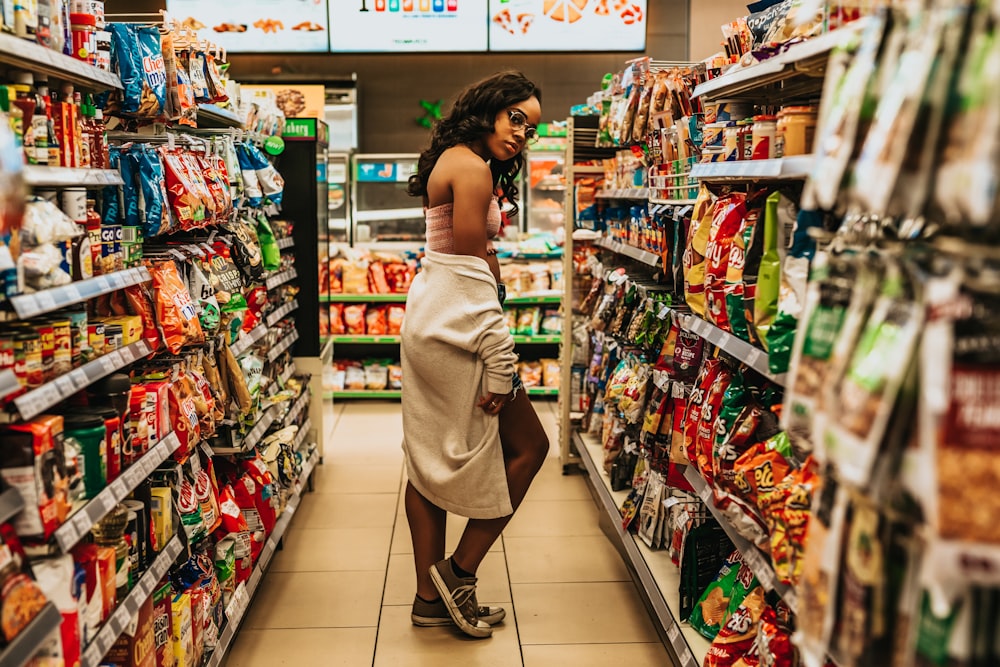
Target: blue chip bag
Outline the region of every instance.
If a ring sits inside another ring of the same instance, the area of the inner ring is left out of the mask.
[[[102,208],[103,214],[102,219],[105,224],[121,224],[124,222],[121,201],[119,195],[119,186],[107,186],[102,189],[101,195],[102,197]],[[120,171],[121,149],[117,146],[109,146],[109,169]]]
[[[158,28],[150,26],[138,26],[120,23],[108,23],[108,29],[112,38],[112,63],[122,82],[121,105],[120,112],[126,116],[152,118],[160,116],[165,108],[166,96],[166,76]]]
[[[163,114],[166,106],[166,71],[162,51],[159,28],[154,26],[139,26],[137,32],[141,61],[145,85],[138,114],[143,117],[158,117]]]
[[[127,227],[138,227],[140,222],[140,197],[138,187],[138,164],[131,152],[112,145],[109,150],[112,162],[117,165],[123,179],[122,194],[122,207],[123,225]]]
[[[162,162],[155,148],[145,145],[138,145],[133,148],[132,154],[137,161],[139,181],[145,206],[145,214],[142,225],[144,237],[148,238],[173,231],[173,227],[167,202],[166,189]]]
[[[255,169],[257,182],[264,197],[277,205],[282,204],[284,182],[283,178],[257,147],[251,143],[245,144],[249,162]]]
[[[237,156],[244,186],[244,195],[250,207],[257,207],[261,205],[263,201],[263,195],[257,174],[257,165],[254,156],[248,151],[248,144],[242,143],[237,148]]]

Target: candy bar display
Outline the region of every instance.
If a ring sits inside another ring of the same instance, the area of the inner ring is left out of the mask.
[[[284,180],[261,148],[261,124],[248,131],[226,107],[239,108],[238,90],[222,73],[227,69],[213,49],[166,27],[104,22],[101,3],[76,3],[91,13],[70,14],[74,60],[57,53],[38,64],[29,53],[0,81],[0,165],[4,169],[0,234],[0,441],[0,526],[3,622],[0,661],[13,664],[122,666],[221,662],[253,592],[250,575],[264,573],[317,461],[309,415],[311,388],[292,360],[299,289],[294,280],[293,221],[280,218]],[[44,3],[53,12],[28,30],[31,7],[17,8],[21,36],[61,51],[62,11],[66,3]],[[198,127],[207,106],[232,129],[213,131]]]

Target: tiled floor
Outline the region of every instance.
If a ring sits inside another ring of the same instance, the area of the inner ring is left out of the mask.
[[[598,512],[581,475],[562,476],[557,447],[557,403],[541,400],[535,405],[553,443],[551,454],[519,511],[480,569],[478,596],[482,603],[506,606],[509,615],[488,640],[470,640],[453,628],[415,628],[408,617],[415,589],[409,533],[401,501],[403,479],[399,402],[353,402],[338,403],[334,442],[325,445],[324,464],[315,471],[316,492],[305,497],[289,529],[283,550],[276,556],[231,651],[226,667],[275,667],[283,665],[392,667],[454,665],[501,667],[595,666],[612,664],[667,665],[671,664],[621,559],[598,527]],[[464,520],[453,516],[449,523],[449,550],[456,543]]]

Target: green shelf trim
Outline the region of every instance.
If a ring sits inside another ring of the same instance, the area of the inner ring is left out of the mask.
[[[357,343],[380,344],[400,344],[401,337],[397,335],[373,336],[364,336],[338,335],[333,337],[334,344],[343,343]]]
[[[562,339],[562,335],[538,335],[534,336],[514,335],[515,344],[556,344],[560,343]]]
[[[559,392],[559,388],[549,387],[532,387],[527,388],[528,396],[557,396]]]
[[[324,303],[405,303],[407,299],[407,294],[403,293],[393,293],[391,294],[329,294],[320,296],[320,301]]]
[[[346,390],[344,391],[327,392],[326,398],[342,399],[347,398],[367,399],[368,398],[401,398],[401,390]]]
[[[529,305],[552,304],[557,304],[561,303],[562,297],[557,295],[549,296],[520,296],[508,297],[505,301],[505,306],[516,305]]]

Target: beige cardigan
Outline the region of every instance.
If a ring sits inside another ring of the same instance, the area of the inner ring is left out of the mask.
[[[480,258],[427,251],[420,274],[414,279],[407,300],[406,315],[401,333],[403,446],[409,480],[422,495],[438,507],[469,518],[496,518],[513,513],[507,484],[497,417],[486,414],[476,403],[488,392],[510,393],[517,355],[497,297],[497,283],[486,262]]]

